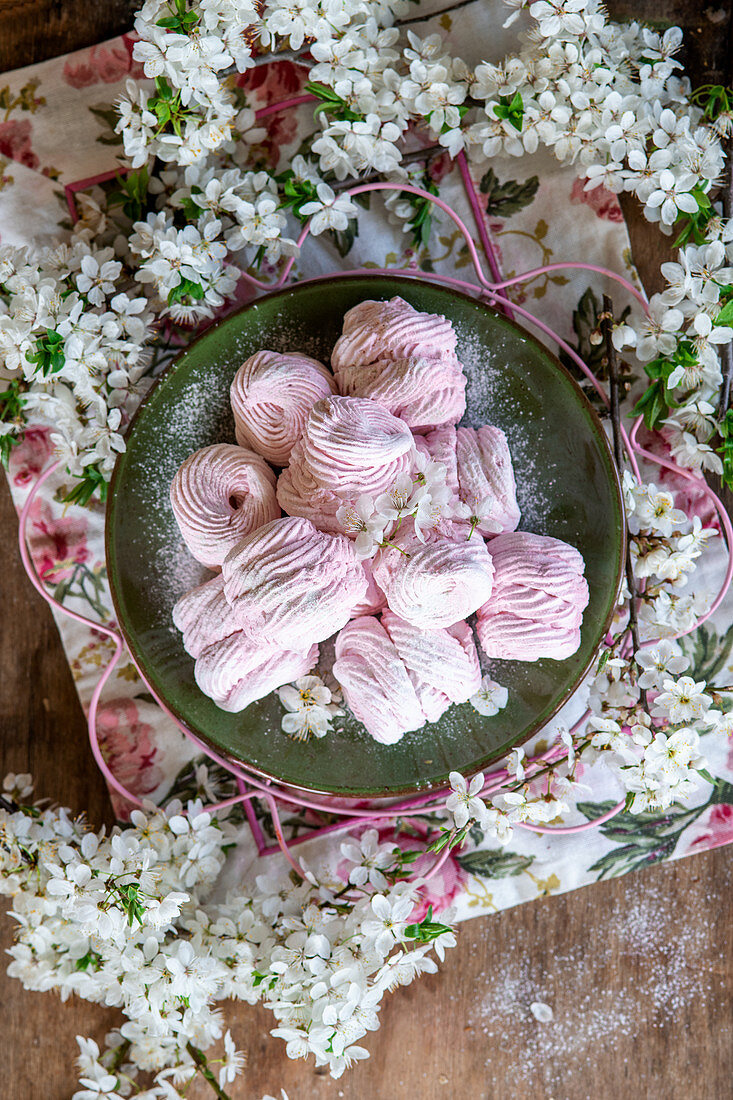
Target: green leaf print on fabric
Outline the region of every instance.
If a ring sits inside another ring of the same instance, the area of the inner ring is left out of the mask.
[[[487,197],[486,210],[487,216],[507,218],[527,207],[533,202],[539,187],[539,180],[536,175],[521,183],[516,180],[508,180],[502,183],[490,167],[482,178],[480,184],[480,189]]]
[[[733,629],[722,635],[718,634],[715,629],[703,624],[693,633],[681,639],[679,645],[692,664],[686,674],[694,677],[695,681],[704,680],[709,684],[723,671],[730,657],[733,646]]]
[[[519,875],[528,869],[534,861],[536,856],[501,850],[476,850],[458,856],[457,861],[463,870],[476,876],[496,879]]]

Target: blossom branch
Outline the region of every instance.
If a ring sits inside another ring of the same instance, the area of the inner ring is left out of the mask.
[[[620,374],[618,360],[612,338],[613,330],[613,305],[609,295],[603,295],[603,309],[600,320],[600,327],[605,343],[605,357],[608,368],[610,407],[613,436],[614,455],[620,476],[622,472],[623,456],[620,411]],[[625,576],[629,594],[629,628],[633,649],[633,657],[639,651],[640,644],[636,603],[636,590],[631,558],[630,541],[627,536],[626,545]]]
[[[733,342],[729,342],[722,350],[722,370],[723,378],[718,409],[718,418],[722,419],[729,408],[731,384],[733,377]],[[733,215],[733,136],[729,135],[725,142],[726,170],[726,179],[721,195],[723,215],[727,222]]]
[[[414,16],[409,18],[395,20],[394,26],[405,26],[427,21],[446,14],[451,14],[455,11],[472,5],[478,0],[459,0],[458,3],[418,16]]]
[[[401,164],[412,164],[425,161],[426,165],[435,157],[446,152],[445,148],[437,144],[433,144],[406,154],[402,157]],[[330,185],[333,191],[337,193],[347,190],[355,186],[378,181],[383,178],[383,174],[377,171],[373,171],[360,178],[356,181],[352,179],[334,182]]]
[[[209,1066],[208,1061],[203,1052],[190,1041],[186,1045],[186,1049],[196,1065],[198,1070],[211,1087],[218,1100],[231,1100],[228,1094],[221,1088]]]

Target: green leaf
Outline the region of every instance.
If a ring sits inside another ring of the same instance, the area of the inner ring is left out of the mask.
[[[98,494],[101,501],[106,501],[108,486],[108,482],[99,469],[98,464],[91,464],[86,466],[82,475],[73,475],[79,483],[62,498],[65,503],[72,503],[82,506],[86,505],[93,495]]]
[[[522,183],[513,179],[501,182],[490,167],[482,178],[480,184],[480,191],[487,195],[486,211],[489,216],[506,218],[512,216],[528,206],[533,202],[539,187],[539,180],[538,176],[533,176]]]
[[[205,295],[205,291],[202,285],[186,278],[182,278],[178,286],[171,289],[167,298],[168,305],[183,301],[187,297],[196,301],[203,299]]]
[[[517,91],[511,101],[505,96],[499,97],[499,103],[493,106],[494,113],[496,118],[507,121],[512,127],[521,132],[522,128],[524,109],[522,98],[520,93]]]
[[[465,871],[478,877],[493,878],[504,878],[519,875],[529,868],[535,859],[535,855],[522,855],[518,853],[502,850],[475,850],[458,856],[457,860],[459,864]]]
[[[13,425],[13,431],[0,436],[0,462],[7,467],[9,460],[11,449],[19,443],[26,424],[26,420],[24,411],[25,401],[20,382],[13,380],[5,391],[0,394],[0,422]]]
[[[344,121],[363,121],[365,117],[362,113],[354,111],[343,98],[337,95],[334,90],[327,86],[316,82],[308,82],[305,86],[305,91],[313,95],[320,101],[314,112],[314,117],[318,117],[320,113],[324,112]]]
[[[646,426],[652,430],[657,429],[667,417],[670,407],[666,398],[667,392],[665,382],[660,379],[653,382],[637,402],[633,410],[633,416],[643,415]]]
[[[717,778],[713,780],[714,787],[710,802],[714,804],[733,805],[733,784],[721,778]]]
[[[708,624],[703,624],[692,634],[679,640],[685,654],[690,660],[690,668],[687,673],[697,681],[704,680],[710,685],[719,673],[727,666],[733,647],[733,631],[728,631],[721,636]]]
[[[405,938],[413,940],[418,943],[428,943],[445,933],[452,931],[451,927],[437,922],[432,921],[433,910],[431,904],[424,919],[419,923],[406,926],[404,932]]]
[[[730,299],[723,307],[721,311],[714,320],[714,326],[720,326],[729,325],[733,324],[733,299]]]
[[[593,821],[607,813],[617,804],[613,799],[599,803],[583,802],[576,803],[578,811],[584,815],[588,821]]]
[[[345,257],[351,249],[358,234],[358,222],[356,218],[349,218],[346,230],[329,230],[328,233],[333,239],[340,256]]]

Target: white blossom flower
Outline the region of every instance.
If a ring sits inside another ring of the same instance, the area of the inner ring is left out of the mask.
[[[657,690],[661,688],[663,680],[668,679],[670,674],[675,675],[684,672],[689,665],[689,660],[682,652],[678,644],[667,640],[662,640],[652,647],[639,649],[635,656],[635,661],[643,671],[637,680],[640,688]]]
[[[481,714],[488,717],[494,716],[508,704],[508,689],[493,681],[487,673],[482,677],[480,689],[469,700],[470,704]]]
[[[318,183],[316,190],[318,198],[306,203],[301,207],[301,214],[310,218],[310,231],[313,235],[317,235],[328,229],[338,230],[342,231],[346,229],[350,218],[354,218],[357,213],[357,207],[347,194],[336,195],[326,183]]]
[[[402,473],[396,478],[394,483],[388,491],[377,496],[374,504],[375,510],[385,523],[396,521],[413,513],[422,499],[427,495],[426,486],[414,483],[410,474]]]
[[[451,772],[449,777],[452,793],[448,798],[445,805],[448,812],[452,815],[454,824],[457,829],[462,829],[468,824],[469,820],[477,820],[480,825],[486,815],[487,809],[485,802],[479,797],[484,785],[484,778],[483,773],[477,773],[471,780],[469,785],[459,772]]]
[[[349,873],[348,881],[357,887],[363,887],[368,882],[375,890],[382,891],[387,888],[388,883],[383,872],[394,864],[395,860],[394,846],[379,843],[378,833],[376,829],[366,829],[357,842],[349,840],[341,844],[341,853],[350,862],[354,864]]]
[[[336,513],[336,518],[344,531],[349,537],[355,536],[355,549],[358,557],[363,560],[373,557],[384,540],[387,520],[376,508],[373,498],[363,493],[354,503],[339,506]]]
[[[712,701],[711,697],[705,693],[706,681],[695,682],[690,676],[682,676],[678,680],[666,679],[662,682],[664,691],[657,696],[652,714],[662,717],[668,717],[673,724],[698,719],[703,716],[710,706]]]
[[[371,908],[374,915],[362,921],[361,931],[373,944],[374,950],[382,957],[386,956],[401,937],[414,907],[413,899],[408,892],[393,899],[383,894],[376,894],[371,899]]]

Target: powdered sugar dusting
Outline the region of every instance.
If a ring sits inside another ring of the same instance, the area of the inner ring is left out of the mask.
[[[642,874],[633,880],[638,884],[638,896],[621,910],[610,912],[599,928],[597,922],[587,942],[576,943],[554,955],[550,972],[538,969],[530,940],[534,934],[520,924],[513,952],[487,973],[481,1001],[468,1022],[486,1037],[488,1071],[493,1063],[491,1051],[512,1052],[516,1090],[504,1094],[507,1100],[526,1095],[524,1087],[542,1082],[553,1090],[573,1079],[573,1099],[587,1096],[583,1088],[584,1072],[598,1060],[599,1047],[612,1047],[618,1037],[634,1036],[647,1027],[664,1028],[675,1022],[687,1007],[702,1000],[711,1000],[725,985],[710,962],[711,929],[705,899],[694,895],[683,915],[671,907],[664,877],[655,881]],[[621,989],[602,988],[603,969],[612,967],[624,975]],[[550,1007],[553,1019],[538,1020],[531,1006],[539,1002]],[[485,925],[486,935],[491,936],[491,921]]]

